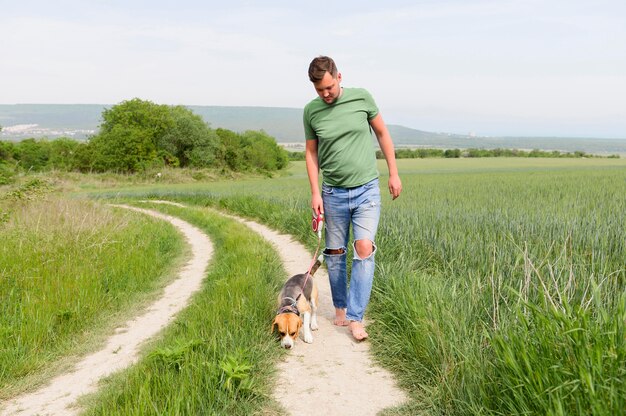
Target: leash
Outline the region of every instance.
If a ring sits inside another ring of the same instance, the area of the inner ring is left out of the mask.
[[[317,233],[318,237],[318,242],[316,250],[310,265],[303,285],[301,290],[303,294],[306,285],[308,280],[311,274],[311,271],[317,259],[318,253],[321,246],[323,225],[324,225],[324,217],[322,213],[319,213],[316,217],[314,214],[312,221],[312,227],[313,231]]]
[[[311,271],[316,262],[318,253],[321,246],[322,234],[324,218],[322,213],[318,215],[313,217],[312,227],[314,232],[318,233],[318,242],[316,250],[311,263],[306,274],[306,276],[299,295],[295,299],[291,297],[284,297],[283,300],[285,299],[293,301],[292,303],[284,306],[280,308],[277,314],[280,314],[286,312],[290,312],[294,313],[299,316],[300,314],[297,308],[297,301],[303,293],[309,278],[311,274]]]

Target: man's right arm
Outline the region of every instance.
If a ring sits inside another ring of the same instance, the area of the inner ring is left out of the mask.
[[[311,207],[316,215],[323,214],[324,211],[322,199],[319,186],[319,173],[318,150],[318,140],[306,140],[305,156],[306,166],[308,176],[311,190]]]

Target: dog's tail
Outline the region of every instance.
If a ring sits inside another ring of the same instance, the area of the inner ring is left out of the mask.
[[[323,255],[320,255],[316,260],[312,267],[311,266],[310,275],[314,275],[317,270],[321,265],[323,263],[324,257]]]

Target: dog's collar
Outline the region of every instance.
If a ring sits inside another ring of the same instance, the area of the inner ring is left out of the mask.
[[[293,302],[283,306],[277,311],[277,315],[284,313],[293,313],[297,315],[298,316],[300,316],[299,309],[298,311],[297,304],[297,298],[295,299],[291,297],[284,297],[283,300],[290,300]],[[300,297],[299,295],[298,298]]]

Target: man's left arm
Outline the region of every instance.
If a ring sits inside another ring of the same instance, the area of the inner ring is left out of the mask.
[[[388,183],[389,191],[393,199],[396,199],[400,194],[402,190],[402,184],[398,173],[393,142],[390,134],[384,121],[379,113],[372,119],[369,122],[377,138],[381,150],[385,158],[389,172],[389,179]]]

